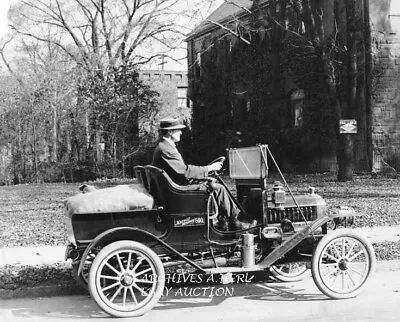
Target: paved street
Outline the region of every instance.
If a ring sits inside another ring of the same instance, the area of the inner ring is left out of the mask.
[[[309,276],[303,282],[291,283],[270,283],[262,282],[249,284],[229,285],[216,285],[214,290],[198,288],[191,297],[185,297],[183,289],[170,289],[168,296],[164,296],[155,308],[144,316],[130,320],[139,321],[192,321],[272,321],[276,322],[301,321],[399,321],[400,311],[400,270],[377,272],[358,298],[345,300],[331,300],[320,293]],[[0,300],[0,318],[1,322],[66,321],[116,321],[100,311],[89,296],[70,296],[62,297],[27,299]],[[223,296],[207,297],[212,292]]]

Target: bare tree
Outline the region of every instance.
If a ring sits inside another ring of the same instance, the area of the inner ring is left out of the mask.
[[[31,171],[38,181],[41,168],[55,162],[71,163],[71,168],[81,162],[89,167],[98,161],[100,143],[107,146],[103,153],[113,159],[113,166],[127,166],[138,148],[132,140],[135,125],[131,121],[136,114],[141,118],[153,118],[157,110],[155,100],[151,100],[152,92],[140,85],[136,88],[136,96],[132,96],[132,82],[138,82],[134,70],[158,57],[168,57],[178,59],[173,50],[185,47],[184,37],[192,28],[206,3],[213,4],[213,0],[65,0],[20,0],[14,2],[9,14],[13,33],[10,38],[0,40],[0,56],[9,72],[18,81],[15,92],[7,94],[16,96],[7,105],[6,111],[0,110],[0,115],[8,129],[0,132],[6,143],[12,142],[15,170],[18,181],[29,180],[27,173]],[[128,69],[126,81],[120,74]],[[92,83],[93,87],[81,86]],[[147,112],[146,107],[154,109]],[[114,81],[122,78],[122,82]]]
[[[90,72],[105,70],[105,66],[115,66],[129,62],[140,65],[145,64],[158,57],[168,57],[175,59],[169,55],[171,51],[182,45],[185,34],[189,32],[192,24],[188,24],[193,18],[194,13],[198,10],[200,1],[164,0],[21,0],[11,9],[11,28],[21,35],[32,37],[38,41],[49,42],[56,45],[64,51],[76,62]],[[53,32],[49,33],[42,32],[48,28]]]
[[[14,62],[15,68],[11,67],[3,52],[2,57],[10,72],[18,81],[10,91],[4,93],[4,99],[10,104],[4,104],[3,109],[4,115],[7,119],[7,142],[13,146],[14,155],[23,168],[28,169],[32,165],[32,180],[42,180],[39,169],[41,162],[57,164],[60,160],[60,150],[63,146],[63,142],[71,133],[66,130],[68,121],[68,111],[73,105],[75,94],[73,66],[65,58],[65,54],[53,45],[47,44],[30,43],[23,41],[16,52],[19,58]],[[31,161],[25,162],[26,158],[17,155],[32,156]]]

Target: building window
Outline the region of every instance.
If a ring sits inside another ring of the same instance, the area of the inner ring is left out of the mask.
[[[293,123],[294,127],[302,127],[303,125],[303,101],[297,101],[293,102],[293,108],[292,106],[293,112]]]
[[[249,112],[251,111],[251,104],[250,100],[247,100],[246,103],[246,111]]]
[[[188,106],[187,101],[187,87],[178,87],[177,91],[178,101],[178,108],[185,108]]]
[[[305,94],[303,89],[296,89],[291,93],[290,97],[290,101],[292,120],[292,126],[296,128],[301,127],[304,125],[304,108],[303,110]]]
[[[198,66],[201,66],[201,53],[197,53],[196,62]]]
[[[398,34],[400,31],[400,15],[398,14],[391,14],[393,15],[389,15],[390,25],[390,34]]]
[[[201,75],[201,53],[197,53],[196,56],[195,67],[194,65],[195,71],[195,77],[196,79],[200,79]]]

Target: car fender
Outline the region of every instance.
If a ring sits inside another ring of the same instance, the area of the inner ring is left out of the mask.
[[[352,226],[354,223],[354,219],[355,217],[359,217],[364,215],[363,213],[359,213],[354,210],[354,208],[346,206],[340,206],[337,212],[333,214],[330,216],[332,219],[335,225],[335,230],[338,226],[342,226],[346,228]]]
[[[78,270],[78,275],[81,274],[87,257],[90,251],[99,244],[106,245],[112,242],[125,239],[137,241],[142,242],[149,242],[154,241],[158,243],[166,244],[154,235],[143,230],[138,228],[126,227],[117,227],[105,231],[100,234],[94,238],[86,248],[81,258]]]

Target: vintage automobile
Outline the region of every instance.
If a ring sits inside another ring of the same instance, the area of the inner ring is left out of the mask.
[[[115,317],[128,317],[142,315],[153,307],[161,297],[165,284],[166,270],[170,271],[185,264],[198,274],[223,276],[248,272],[268,272],[281,281],[294,281],[302,278],[307,269],[311,268],[312,277],[321,292],[333,299],[351,298],[358,294],[374,269],[376,260],[372,246],[367,240],[350,229],[337,229],[339,222],[350,223],[355,213],[351,208],[343,207],[331,214],[323,198],[311,186],[305,194],[294,196],[267,145],[260,145],[251,147],[229,149],[229,174],[236,184],[237,194],[236,203],[250,219],[256,219],[259,225],[250,229],[238,231],[219,231],[216,224],[218,211],[212,196],[213,182],[225,183],[217,173],[205,188],[200,190],[197,185],[180,186],[174,183],[163,170],[153,166],[135,167],[137,177],[155,199],[154,209],[115,212],[77,213],[67,217],[69,243],[66,250],[66,259],[71,259],[75,278],[88,289],[92,297],[102,310]],[[268,183],[268,161],[275,166],[283,182]]]

